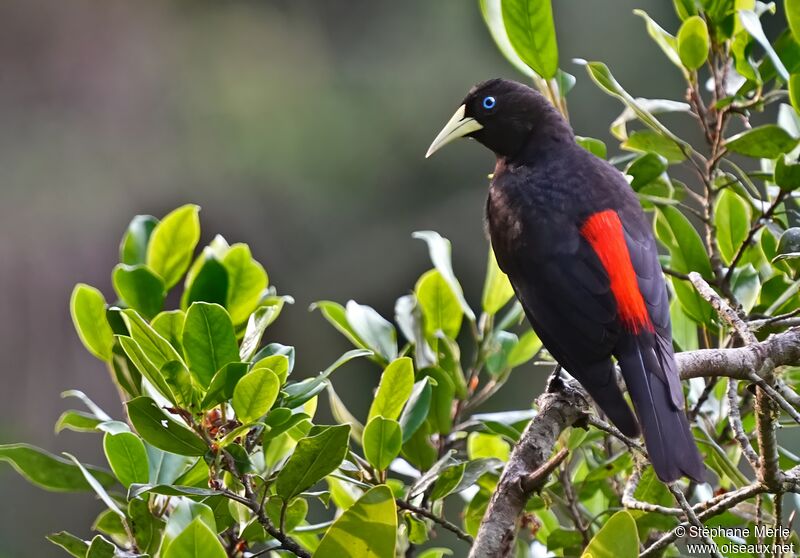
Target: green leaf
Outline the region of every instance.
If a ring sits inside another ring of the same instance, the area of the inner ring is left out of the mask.
[[[208,449],[205,442],[189,429],[181,425],[166,414],[150,397],[140,396],[127,403],[128,414],[131,422],[143,439],[157,448],[180,455],[193,456],[204,455]]]
[[[646,126],[652,131],[672,141],[679,149],[691,151],[691,147],[684,141],[671,132],[653,116],[651,109],[644,100],[634,99],[616,80],[606,65],[600,62],[585,62],[588,74],[595,83],[606,93],[618,99]],[[669,108],[663,107],[664,100],[656,100],[657,106],[662,107],[667,111],[680,110],[679,107],[684,107],[688,111],[688,106],[684,103],[669,102]],[[618,120],[626,117],[624,112]],[[616,126],[612,123],[612,132]]]
[[[533,330],[529,330],[519,337],[519,341],[513,347],[509,353],[507,359],[507,366],[511,368],[517,367],[531,360],[541,349],[543,344],[539,338]]]
[[[637,558],[639,554],[639,539],[635,521],[630,513],[623,510],[612,515],[592,539],[582,555],[582,558]]]
[[[371,307],[350,300],[347,303],[345,313],[346,319],[358,338],[362,340],[366,346],[387,361],[395,359],[397,355],[397,336],[394,326]]]
[[[185,486],[174,484],[132,484],[127,495],[130,500],[140,497],[148,493],[170,496],[186,496],[199,497],[219,495],[219,491],[213,489],[190,486]]]
[[[690,70],[698,70],[706,61],[708,57],[709,47],[709,35],[705,20],[696,15],[690,17],[683,22],[678,33],[677,38],[678,51],[680,59],[684,66]]]
[[[772,62],[777,71],[785,81],[789,81],[789,73],[778,55],[773,48],[769,40],[766,36],[761,25],[758,15],[754,12],[749,10],[738,10],[739,20],[746,31],[762,46]]]
[[[155,367],[151,360],[147,357],[138,343],[132,338],[125,336],[118,336],[118,340],[124,352],[142,376],[149,381],[154,388],[170,402],[177,403],[177,400],[171,389],[162,375],[160,369]]]
[[[670,304],[670,311],[673,339],[681,351],[688,351],[697,350],[699,346],[697,323],[690,318],[683,309],[680,301],[675,298]]]
[[[535,72],[521,59],[510,42],[503,20],[501,5],[501,0],[479,0],[481,13],[490,33],[498,48],[505,58],[520,72],[526,76],[531,77],[535,76]]]
[[[217,537],[201,519],[197,518],[190,523],[171,543],[164,554],[164,558],[225,558],[227,555],[222,545]]]
[[[634,9],[633,13],[641,17],[645,21],[647,32],[672,63],[680,68],[684,67],[678,54],[678,44],[674,36],[667,32],[657,23],[643,10],[639,9]]]
[[[750,228],[750,206],[743,199],[730,189],[725,189],[719,195],[715,210],[715,223],[719,248],[723,259],[729,265],[741,247],[747,236]]]
[[[797,0],[785,0],[784,5],[786,19],[792,34],[796,40],[800,41],[800,2]]]
[[[152,232],[158,223],[158,219],[148,215],[137,215],[132,219],[120,244],[120,263],[133,266],[146,263],[148,243]]]
[[[136,310],[148,319],[152,318],[162,310],[166,292],[163,280],[157,275],[144,265],[131,266],[119,263],[112,272],[112,280],[114,288],[121,300],[128,306]]]
[[[379,415],[389,419],[397,419],[412,392],[414,381],[414,372],[412,360],[406,356],[393,361],[384,369],[376,395],[370,407],[368,421]]]
[[[607,159],[607,148],[604,142],[596,138],[580,136],[576,136],[576,143],[590,153],[602,159]]]
[[[496,314],[513,296],[514,292],[507,275],[500,270],[494,252],[490,246],[489,251],[486,275],[483,288],[482,301],[482,307],[485,312],[490,315]]]
[[[686,274],[695,270],[708,280],[712,277],[711,265],[700,236],[685,216],[676,208],[669,206],[659,206],[656,213],[655,226],[656,236],[670,253],[670,266],[676,271]],[[698,294],[691,284],[678,278],[671,278],[676,295],[687,314],[698,323],[710,324],[713,314],[713,310],[707,302]]]
[[[394,495],[388,486],[380,485],[369,490],[354,504],[341,515],[328,530],[313,555],[314,558],[340,558],[344,556],[357,556],[361,558],[386,558],[395,556],[397,517]]]
[[[75,558],[85,558],[90,545],[85,541],[65,531],[57,532],[46,536],[47,540],[59,547]]]
[[[256,353],[266,328],[278,317],[283,305],[283,299],[278,302],[279,303],[261,306],[257,309],[249,317],[242,342],[239,351],[239,358],[243,361],[247,361]]]
[[[96,535],[92,540],[87,551],[86,558],[114,558],[116,555],[116,547],[110,542],[105,539],[100,535]]]
[[[297,498],[291,501],[286,507],[285,514],[281,513],[285,502],[281,498],[277,497],[270,497],[267,502],[265,509],[269,518],[270,518],[276,526],[281,524],[281,515],[284,515],[284,522],[285,532],[290,533],[298,527],[305,518],[308,512],[308,502],[302,498]]]
[[[254,422],[267,413],[276,400],[280,387],[280,382],[276,374],[268,368],[259,368],[247,373],[236,385],[234,390],[232,404],[238,418],[242,423],[247,424]]]
[[[484,458],[495,458],[505,462],[507,461],[510,454],[510,445],[499,436],[480,432],[471,432],[467,439],[467,452],[470,460],[474,460]]]
[[[631,134],[620,146],[625,150],[643,153],[653,153],[661,156],[671,163],[681,162],[685,159],[685,155],[678,144],[671,139],[660,134],[652,130],[637,130]]]
[[[349,424],[351,427],[351,436],[355,442],[360,443],[364,427],[352,413],[348,409],[336,392],[332,385],[328,383],[327,387],[328,399],[332,415],[337,424]]]
[[[370,419],[364,430],[362,438],[362,445],[364,449],[364,454],[367,460],[372,466],[381,471],[387,469],[393,460],[399,455],[402,444],[402,433],[400,425],[397,421],[379,416]]]
[[[110,510],[124,519],[125,515],[113,499],[109,496],[101,482],[82,464],[72,455],[68,453],[63,454],[69,459],[70,459],[79,470],[88,484],[102,501],[105,503],[109,510]]]
[[[144,499],[134,499],[129,502],[128,509],[128,520],[140,552],[146,552],[155,555],[162,541],[162,532],[164,529],[164,521],[154,516],[150,511],[148,501]]]
[[[787,131],[775,124],[768,124],[748,130],[726,139],[725,144],[728,150],[748,157],[774,159],[781,155],[790,151],[797,145],[798,140],[790,135]]]
[[[348,451],[349,425],[340,425],[325,427],[314,426],[309,434],[298,442],[294,452],[278,474],[275,485],[277,494],[288,500],[298,495],[338,468]]]
[[[775,182],[783,191],[792,192],[800,187],[800,164],[787,164],[786,157],[782,155],[777,158],[774,171],[774,178]]]
[[[419,381],[415,383],[404,409],[399,419],[402,431],[404,444],[408,442],[413,435],[425,421],[428,415],[430,409],[432,397],[432,390],[428,376]]]
[[[140,438],[131,432],[123,432],[116,434],[105,433],[103,442],[104,452],[112,470],[123,486],[128,487],[133,483],[147,483],[149,478],[149,465],[146,450]]]
[[[431,407],[428,418],[432,429],[439,434],[445,434],[449,433],[452,427],[452,407],[455,396],[455,388],[453,382],[447,373],[439,368],[434,368],[425,369],[426,373],[435,380],[435,384],[432,389],[432,398]]]
[[[349,323],[346,316],[345,308],[341,305],[335,302],[322,300],[324,301],[318,301],[311,305],[310,310],[319,309],[325,319],[349,340],[355,346],[362,349],[367,349],[367,345],[359,336]]]
[[[43,450],[27,444],[8,444],[0,446],[0,460],[8,463],[22,476],[31,483],[47,490],[59,492],[69,492],[88,491],[93,490],[79,468],[71,462]],[[116,481],[110,473],[94,467],[87,467],[103,486],[113,485]]]
[[[463,313],[457,298],[439,271],[434,269],[427,272],[420,277],[415,288],[415,293],[423,314],[426,334],[429,338],[434,337],[437,331],[442,331],[446,337],[455,338],[461,327]]]
[[[746,266],[738,267],[734,272],[732,279],[732,291],[737,301],[741,304],[744,311],[748,313],[752,311],[759,297],[761,285],[759,274],[752,264],[748,263]]]
[[[151,322],[151,327],[172,346],[178,354],[183,354],[182,338],[185,320],[185,313],[180,310],[173,310],[159,313]]]
[[[226,303],[229,289],[228,284],[228,272],[210,247],[206,247],[188,273],[186,278],[184,292],[181,299],[181,308],[185,310],[195,302],[204,302],[218,304],[223,307]]]
[[[452,266],[451,250],[451,242],[434,231],[418,231],[412,234],[412,238],[424,240],[427,243],[431,260],[434,266],[449,285],[462,307],[465,316],[471,321],[475,321],[475,314],[469,306],[464,297],[462,288],[455,275]]]
[[[201,385],[208,386],[216,372],[226,365],[239,360],[239,351],[232,322],[227,312],[221,305],[197,302],[192,304],[187,313],[182,338],[184,349],[189,367],[192,373]]]
[[[555,28],[550,0],[503,0],[501,4],[503,20],[508,37],[513,48],[524,62],[540,76],[545,79],[555,78],[558,68],[558,52]]]
[[[199,207],[195,205],[185,205],[171,212],[160,222],[154,228],[148,245],[146,263],[154,271],[163,279],[167,290],[171,289],[180,279],[191,263],[192,255],[200,237],[199,212]]]
[[[201,409],[206,410],[232,398],[237,384],[248,371],[248,364],[241,362],[234,362],[226,365],[215,374],[208,388],[205,396],[201,404]]]
[[[73,410],[67,410],[61,414],[55,425],[55,432],[58,433],[66,429],[78,432],[95,432],[97,425],[104,421],[91,414]]]
[[[663,157],[655,153],[645,153],[632,161],[625,171],[625,174],[632,176],[631,187],[637,192],[643,187],[661,177],[666,171],[668,167],[668,161]]]
[[[162,555],[170,546],[193,522],[198,521],[205,525],[212,533],[217,531],[217,526],[214,512],[207,504],[193,501],[187,498],[180,498],[168,517],[164,530],[164,536],[161,551]],[[153,490],[154,493],[161,494],[160,492]]]
[[[237,325],[243,323],[257,307],[263,291],[267,288],[268,280],[267,274],[261,264],[253,259],[249,247],[245,244],[233,244],[226,253],[222,261],[223,265],[227,271],[228,279],[228,289],[226,306],[231,316],[233,323]]]
[[[800,74],[794,72],[790,77],[788,84],[788,88],[790,101],[793,108],[794,108],[796,113],[800,114]]]
[[[88,351],[99,359],[107,362],[111,360],[114,341],[113,332],[106,317],[106,302],[101,292],[95,288],[85,284],[79,283],[73,290],[70,302],[70,310],[74,326],[82,342]]]
[[[130,337],[134,340],[141,350],[143,354],[158,371],[166,363],[172,361],[177,361],[182,362],[182,358],[178,353],[175,348],[144,320],[135,310],[127,309],[122,312],[122,316],[130,333]]]
[[[327,378],[339,367],[353,359],[364,356],[372,356],[372,352],[368,350],[355,349],[345,353],[323,372],[318,375],[287,386],[282,390],[285,397],[282,402],[283,406],[290,408],[295,408],[305,402],[325,388],[327,382]]]
[[[196,458],[192,458],[163,451],[145,442],[145,447],[148,455],[149,471],[149,482],[153,484],[168,483],[173,483],[182,475]]]

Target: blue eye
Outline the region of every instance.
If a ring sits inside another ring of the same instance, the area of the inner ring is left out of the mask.
[[[483,100],[482,104],[485,109],[490,110],[495,107],[496,103],[496,99],[492,96],[488,96],[483,99]]]

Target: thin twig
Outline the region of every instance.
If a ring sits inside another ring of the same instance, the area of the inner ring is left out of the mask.
[[[398,498],[395,500],[398,507],[414,513],[430,520],[455,534],[460,539],[470,544],[474,542],[473,537],[454,524],[444,518],[437,515],[426,509],[414,505],[404,500]]]

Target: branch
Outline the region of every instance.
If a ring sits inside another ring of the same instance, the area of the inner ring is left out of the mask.
[[[470,555],[471,558],[498,558],[508,556],[513,548],[519,518],[531,493],[524,489],[523,480],[529,477],[547,461],[561,431],[585,418],[587,422],[619,438],[634,451],[643,451],[640,444],[623,436],[616,428],[593,416],[585,417],[590,408],[586,394],[573,380],[559,381],[537,400],[538,414],[529,424],[511,455],[487,509]],[[720,376],[752,381],[753,371],[764,372],[765,362],[774,367],[800,363],[800,328],[795,328],[745,347],[725,349],[708,349],[679,353],[676,357],[681,378]],[[700,521],[723,512],[741,501],[768,490],[762,483],[757,484],[696,505],[693,509]],[[800,470],[782,477],[784,490],[792,492],[800,492]],[[645,555],[652,556],[675,540],[675,535],[667,534],[647,550]]]
[[[531,475],[543,466],[552,452],[554,444],[562,431],[582,418],[590,408],[583,391],[571,380],[558,382],[557,391],[543,393],[537,400],[538,413],[530,422],[512,453],[489,503],[470,554],[471,558],[507,557],[514,547],[518,521],[530,496]]]
[[[398,507],[414,513],[430,520],[455,534],[460,539],[472,544],[473,542],[473,537],[459,528],[459,527],[442,517],[436,515],[426,509],[411,504],[404,500],[398,498],[395,500]]]

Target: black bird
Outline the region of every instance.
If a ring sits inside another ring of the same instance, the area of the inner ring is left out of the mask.
[[[533,328],[556,360],[582,384],[601,409],[626,436],[638,436],[641,427],[652,465],[661,481],[670,482],[684,476],[704,483],[705,470],[684,412],[684,397],[673,352],[668,297],[651,228],[632,189],[618,170],[579,146],[567,121],[542,95],[525,85],[495,78],[473,87],[449,122],[432,143],[426,157],[458,137],[472,137],[496,154],[496,164],[485,211],[491,242],[500,268],[507,274]],[[635,418],[618,387],[612,356],[618,362],[635,411]]]

